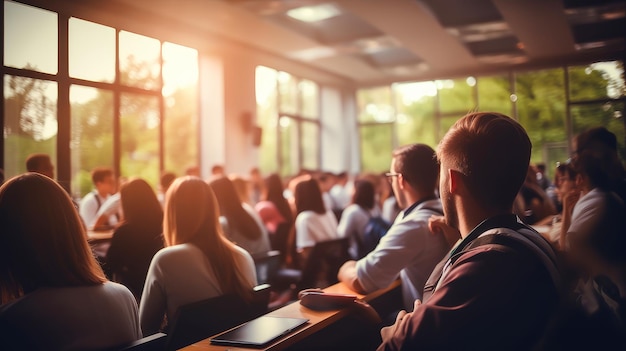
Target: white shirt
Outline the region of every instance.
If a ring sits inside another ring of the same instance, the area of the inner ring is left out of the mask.
[[[321,214],[311,211],[304,211],[297,215],[295,223],[296,237],[296,247],[300,249],[314,246],[317,242],[329,240],[338,238],[337,229],[337,219],[331,211]]]
[[[340,210],[344,209],[350,205],[351,197],[351,193],[348,187],[348,183],[344,186],[337,184],[332,187],[330,191],[330,195],[332,199],[333,205],[333,209]]]
[[[106,201],[108,197],[102,197],[95,190],[85,195],[80,202],[79,208],[79,212],[82,219],[86,227],[89,229],[93,228],[94,225],[98,217],[97,215],[98,211],[102,205]]]
[[[170,322],[179,306],[222,295],[223,293],[214,271],[221,268],[211,266],[208,259],[202,251],[193,244],[187,243],[164,248],[159,251],[153,258],[148,271],[140,304],[139,313],[142,329],[145,336],[150,335],[158,331],[165,314]],[[257,283],[255,265],[249,253],[236,245],[235,257],[236,267],[241,272],[243,279],[251,290]]]
[[[350,243],[349,252],[352,258],[354,259],[358,258],[358,241],[363,239],[365,228],[368,222],[371,217],[379,215],[379,210],[375,208],[369,211],[356,204],[351,204],[343,211],[337,230],[339,237],[346,237],[350,238]]]
[[[419,205],[403,218],[403,212],[398,217],[375,249],[356,263],[357,276],[360,284],[368,293],[389,286],[399,275],[402,281],[402,289],[404,305],[407,311],[412,311],[415,299],[421,299],[424,285],[434,268],[442,259],[448,251],[448,246],[443,235],[433,235],[428,228],[428,220],[432,215],[439,214],[431,210],[424,209],[424,207],[435,208],[441,211],[441,204],[438,199],[424,202]]]
[[[117,283],[107,282],[94,286],[88,286],[53,288],[41,288],[5,305],[0,306],[0,345],[15,345],[22,348],[28,348],[58,350],[84,350],[107,349],[129,343],[142,337],[135,298],[127,288]]]
[[[103,215],[108,217],[108,223],[113,226],[117,224],[119,221],[117,216],[123,217],[123,213],[121,203],[121,196],[119,192],[108,197],[100,207],[96,215],[96,219]]]

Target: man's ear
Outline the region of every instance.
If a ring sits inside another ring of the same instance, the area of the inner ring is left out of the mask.
[[[462,179],[461,180],[462,174],[456,170],[448,169],[448,178],[449,180],[448,185],[449,189],[448,190],[450,194],[458,194],[461,185]]]

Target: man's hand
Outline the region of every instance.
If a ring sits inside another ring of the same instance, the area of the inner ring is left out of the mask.
[[[392,325],[381,329],[381,335],[383,343],[387,340],[391,339],[398,329],[401,329],[402,323],[406,323],[409,318],[411,317],[413,312],[408,313],[402,309],[397,315],[395,323]],[[414,313],[421,304],[421,300],[417,299],[419,300],[415,300],[414,307]]]
[[[438,216],[432,215],[429,219],[428,227],[431,232],[436,235],[443,235],[451,249],[461,237],[460,232],[456,229],[447,224],[444,216]]]

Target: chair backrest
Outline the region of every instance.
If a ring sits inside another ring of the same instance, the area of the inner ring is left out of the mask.
[[[176,350],[206,338],[217,333],[231,328],[266,313],[269,301],[270,287],[267,283],[254,288],[252,301],[248,302],[236,294],[228,294],[181,306],[177,311],[170,326],[165,350]]]
[[[166,344],[167,339],[167,335],[163,333],[155,333],[155,334],[147,336],[141,339],[135,341],[127,345],[123,346],[119,348],[115,348],[115,350],[120,351],[162,351]]]
[[[319,242],[313,247],[302,271],[302,278],[298,285],[299,289],[319,287],[324,288],[338,282],[337,278],[337,274],[341,265],[351,259],[348,251],[349,245],[349,238],[343,238],[330,240]],[[322,284],[327,286],[317,286]]]
[[[281,266],[281,253],[275,249],[270,251],[253,254],[251,255],[254,261],[256,270],[257,278],[257,282],[260,284],[268,284],[273,280]]]

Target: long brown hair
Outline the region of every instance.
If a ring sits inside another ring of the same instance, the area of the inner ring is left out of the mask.
[[[242,235],[249,239],[259,239],[263,234],[262,229],[250,214],[243,208],[241,200],[231,180],[223,176],[221,176],[210,181],[209,184],[216,196],[221,214],[227,219],[229,228],[235,229]]]
[[[37,173],[28,173],[14,177],[6,182],[0,189],[0,299],[3,304],[43,287],[58,287],[85,286],[102,284],[106,279],[101,268],[93,256],[78,214],[66,192],[54,180]]]
[[[243,273],[237,267],[235,260],[236,247],[223,235],[219,219],[220,212],[216,198],[210,186],[200,179],[192,176],[185,176],[175,180],[166,193],[163,227],[166,246],[170,246],[187,243],[194,244],[205,254],[214,271],[223,293],[235,293],[245,297],[251,297],[251,287],[246,286]]]
[[[293,214],[290,208],[288,203],[283,194],[284,190],[283,184],[281,179],[279,175],[274,173],[265,178],[265,191],[263,200],[272,202],[277,208],[286,221],[290,223],[293,221]]]
[[[146,228],[153,228],[150,232],[160,231],[163,218],[163,211],[154,191],[148,183],[144,180],[139,178],[135,178],[124,184],[120,189],[121,203],[124,214],[124,219],[127,223]]]

